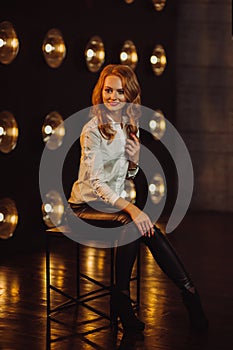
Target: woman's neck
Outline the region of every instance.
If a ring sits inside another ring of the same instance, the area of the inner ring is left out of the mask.
[[[116,122],[117,122],[121,123],[122,121],[122,115],[121,111],[118,111],[112,112],[112,110],[110,114],[109,112],[109,116]]]

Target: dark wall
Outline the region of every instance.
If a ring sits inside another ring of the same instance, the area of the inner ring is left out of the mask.
[[[15,200],[19,211],[19,223],[13,237],[7,240],[0,240],[0,251],[28,250],[40,247],[43,243],[43,231],[45,227],[41,214],[41,202],[38,179],[38,173],[41,155],[44,147],[41,133],[41,129],[45,116],[53,110],[59,111],[64,119],[78,111],[91,105],[91,92],[97,80],[99,73],[89,72],[86,66],[84,55],[85,45],[94,34],[100,36],[104,42],[106,53],[105,65],[111,63],[119,63],[119,53],[124,41],[130,38],[135,44],[138,51],[139,61],[135,71],[137,75],[142,88],[142,104],[152,109],[161,109],[169,121],[175,123],[175,69],[175,41],[176,19],[175,2],[169,1],[163,11],[159,12],[155,11],[151,1],[136,1],[131,4],[127,4],[123,1],[111,0],[94,1],[90,0],[74,1],[68,0],[60,3],[55,1],[37,1],[29,6],[27,1],[13,2],[4,2],[1,6],[1,14],[0,21],[10,21],[14,26],[20,42],[19,56],[9,65],[0,64],[1,90],[0,111],[7,110],[11,111],[17,120],[19,128],[19,139],[16,148],[8,154],[0,154],[1,179],[0,198],[9,197]],[[43,39],[50,28],[58,28],[62,32],[67,48],[67,55],[61,66],[56,69],[51,68],[46,64],[41,49]],[[166,51],[168,63],[163,75],[156,77],[152,71],[149,59],[155,44],[162,44]],[[173,180],[172,169],[168,155],[162,152],[158,141],[149,146],[153,148],[165,169],[169,188],[172,189]],[[64,181],[67,192],[77,172],[76,160],[67,162],[66,166],[70,166],[68,179]],[[166,208],[171,207],[171,200]]]
[[[233,212],[233,188],[232,184],[233,160],[233,69],[232,20],[232,0],[216,0],[212,2],[204,0],[179,0],[177,6],[177,86],[176,90],[177,98],[176,126],[184,139],[190,152],[193,164],[195,180],[191,209],[196,210],[211,210],[223,212]]]

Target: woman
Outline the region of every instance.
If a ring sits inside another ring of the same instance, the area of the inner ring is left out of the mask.
[[[143,331],[145,324],[136,317],[130,299],[130,279],[140,241],[146,244],[159,266],[181,291],[184,303],[187,308],[191,324],[196,329],[207,329],[208,321],[203,311],[198,293],[175,251],[168,240],[152,222],[149,216],[132,203],[129,202],[121,196],[126,178],[132,178],[137,174],[140,148],[138,122],[140,115],[140,87],[136,75],[130,67],[125,65],[110,64],[103,69],[92,94],[92,118],[83,128],[80,139],[82,151],[78,179],[74,182],[69,200],[70,206],[77,216],[86,222],[101,227],[121,227],[116,254],[116,266],[115,286],[111,300],[113,310],[116,316],[120,318],[124,331],[137,332]]]

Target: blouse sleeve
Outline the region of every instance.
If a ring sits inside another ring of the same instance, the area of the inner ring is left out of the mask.
[[[94,193],[104,201],[113,205],[120,196],[109,187],[106,182],[106,176],[104,170],[103,159],[102,157],[100,145],[102,141],[100,136],[94,131],[90,130],[82,132],[80,139],[80,142],[82,150],[82,154],[81,161],[85,163],[86,175],[89,179],[89,181]]]
[[[128,168],[126,179],[134,179],[137,174],[139,170],[139,166],[137,166],[136,169],[130,170]]]
[[[137,169],[131,170],[128,169],[126,177],[128,179],[134,179],[137,174],[139,170],[139,166],[138,166],[135,168]],[[139,139],[139,127],[138,130],[136,134]]]

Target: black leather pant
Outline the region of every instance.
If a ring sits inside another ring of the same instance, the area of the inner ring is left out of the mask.
[[[98,210],[87,204],[75,205],[77,204],[70,204],[70,206],[76,215],[87,223],[97,226],[96,230],[98,230],[98,226],[110,228],[118,226],[122,227],[121,233],[118,238],[119,244],[118,243],[116,254],[116,264],[115,268],[116,274],[115,278],[116,282],[116,287],[122,290],[129,290],[129,283],[134,263],[136,259],[140,242],[143,242],[149,249],[158,265],[162,270],[175,284],[180,290],[192,288],[193,284],[175,250],[165,235],[155,226],[155,231],[154,235],[150,237],[146,236],[141,236],[135,224],[130,226],[130,231],[135,230],[137,239],[124,245],[124,237],[130,234],[127,223],[133,223],[129,215],[122,211],[111,212],[111,207],[106,205],[105,203],[100,202]]]

